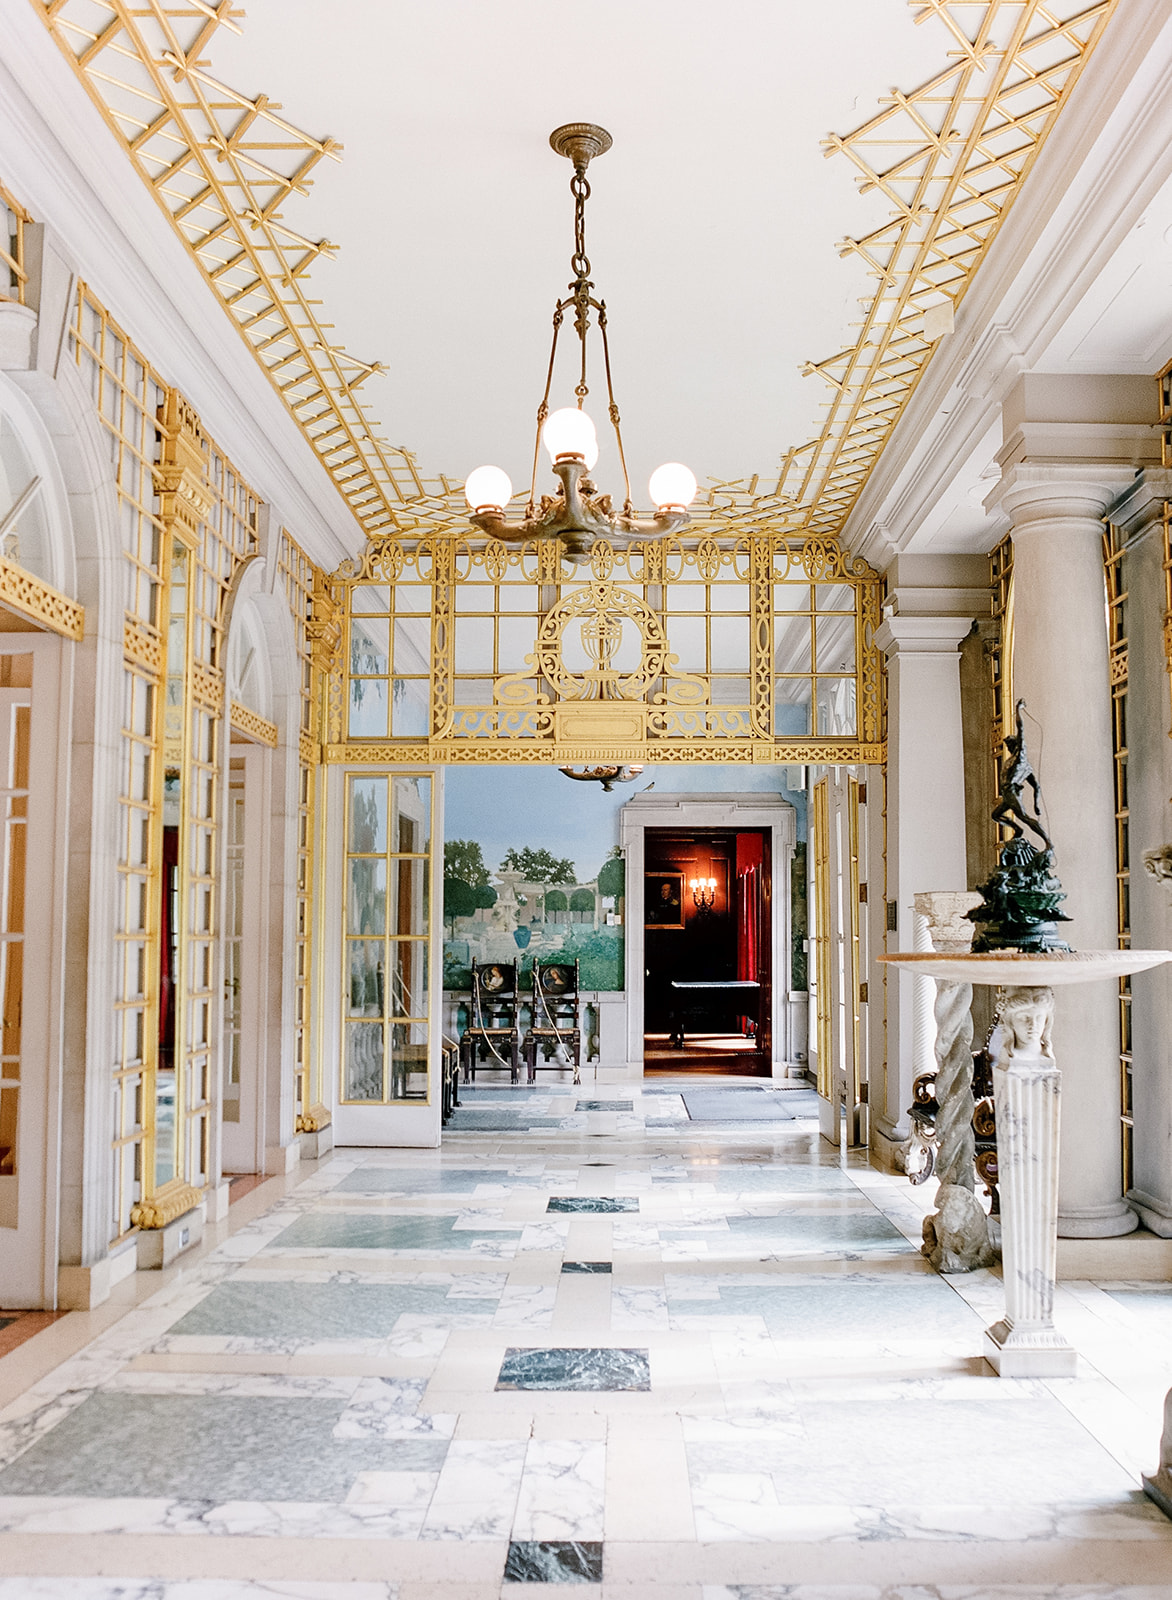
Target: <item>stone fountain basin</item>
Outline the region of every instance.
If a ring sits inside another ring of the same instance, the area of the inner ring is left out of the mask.
[[[879,956],[879,961],[892,964],[917,975],[963,983],[1008,987],[1013,986],[1046,987],[1118,978],[1172,961],[1172,950],[1117,950],[1038,954],[1007,951],[960,954],[929,952],[902,952]]]

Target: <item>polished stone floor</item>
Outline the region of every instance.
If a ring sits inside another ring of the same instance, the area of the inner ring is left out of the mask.
[[[1000,1280],[988,1271],[946,1281],[929,1270],[916,1249],[928,1196],[819,1141],[807,1091],[766,1088],[761,1110],[723,1120],[707,1092],[698,1117],[672,1084],[573,1087],[548,1076],[519,1090],[482,1075],[440,1151],[345,1150],[248,1193],[200,1249],[160,1275],[139,1274],[96,1313],[65,1317],[0,1361],[0,1600],[432,1600],[487,1600],[580,1583],[609,1600],[1067,1600],[1172,1597],[1172,1526],[1139,1492],[1139,1474],[1155,1466],[1163,1393],[1172,1383],[1172,1284],[1061,1284],[1056,1316],[1081,1353],[1078,1377],[1054,1382],[998,1380],[980,1357],[982,1328],[1000,1312]]]

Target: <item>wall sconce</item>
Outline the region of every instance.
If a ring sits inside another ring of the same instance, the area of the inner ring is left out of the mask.
[[[704,915],[711,912],[715,903],[716,878],[712,877],[706,878],[696,878],[689,881],[694,904],[700,914]]]

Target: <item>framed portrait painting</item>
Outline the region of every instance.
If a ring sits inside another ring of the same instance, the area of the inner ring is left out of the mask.
[[[683,899],[684,877],[683,872],[646,872],[645,877],[645,928],[682,929],[684,925],[684,903]]]

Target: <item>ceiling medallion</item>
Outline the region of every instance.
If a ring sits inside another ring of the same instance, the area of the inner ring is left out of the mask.
[[[551,148],[574,163],[570,187],[576,206],[570,294],[556,303],[553,319],[553,340],[544,394],[538,409],[530,492],[523,519],[509,522],[503,510],[514,492],[508,475],[495,466],[481,466],[470,474],[464,486],[473,524],[494,538],[511,541],[562,538],[569,559],[584,561],[593,539],[604,538],[623,549],[636,539],[657,538],[677,532],[689,523],[687,508],[697,493],[696,478],[680,463],[663,464],[650,476],[649,494],[658,511],[650,520],[635,516],[617,406],[612,387],[605,302],[592,295],[591,264],[585,253],[585,203],[591,191],[585,174],[590,160],[607,152],[613,141],[605,129],[588,123],[573,123],[557,128],[550,137]],[[624,482],[622,513],[614,513],[611,495],[599,494],[588,475],[598,459],[595,426],[583,408],[587,395],[587,335],[595,312],[606,378],[609,418],[614,430]],[[550,412],[549,403],[560,332],[566,313],[572,310],[580,347],[580,374],[574,392],[578,404]],[[537,498],[537,470],[541,443],[549,452],[561,492]]]

